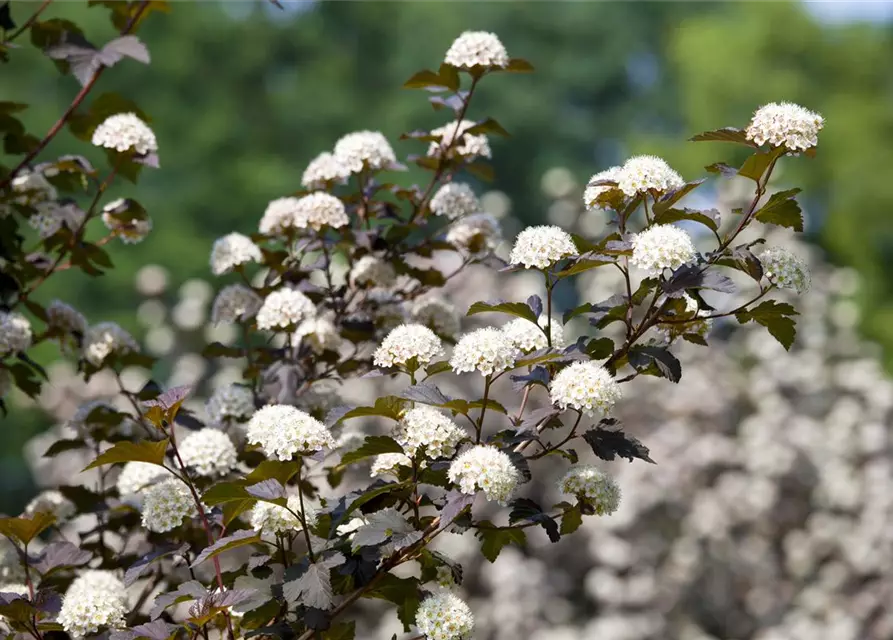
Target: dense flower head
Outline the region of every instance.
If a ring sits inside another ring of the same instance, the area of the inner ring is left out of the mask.
[[[541,316],[538,325],[524,318],[518,318],[504,325],[501,329],[517,348],[526,353],[546,348],[549,344],[544,331],[548,324],[547,316]],[[551,347],[560,349],[566,346],[562,324],[558,318],[553,317],[551,324]]]
[[[245,386],[236,384],[230,384],[216,388],[206,403],[205,407],[209,420],[215,424],[226,424],[230,422],[249,418],[255,412],[254,398],[251,389]]]
[[[320,191],[301,197],[296,206],[298,207],[295,217],[295,225],[301,228],[310,227],[318,231],[325,227],[338,228],[348,225],[349,221],[344,204],[339,198],[325,192]]]
[[[560,481],[559,486],[560,491],[566,495],[584,498],[592,505],[598,515],[607,515],[613,513],[618,508],[621,495],[620,488],[613,477],[590,465],[578,465],[570,468]]]
[[[210,258],[210,267],[213,275],[221,275],[229,272],[241,265],[252,262],[261,262],[263,257],[259,247],[248,237],[239,233],[231,233],[216,240],[213,246]]]
[[[237,462],[237,453],[234,445],[228,434],[213,428],[205,428],[191,433],[180,443],[179,451],[184,464],[194,468],[199,475],[210,477],[224,475],[233,469]]]
[[[492,154],[488,138],[485,134],[465,133],[478,123],[468,120],[450,122],[443,126],[431,130],[430,135],[440,137],[440,141],[431,141],[428,151],[429,156],[438,157],[446,153],[447,157],[461,156],[470,159],[477,157],[483,157],[490,158]]]
[[[446,53],[444,61],[446,64],[461,68],[470,69],[474,67],[494,67],[505,68],[509,63],[509,57],[504,46],[496,34],[482,31],[466,31],[456,38]]]
[[[465,640],[471,636],[474,628],[474,620],[471,610],[465,602],[449,591],[439,591],[425,598],[419,606],[415,620],[418,630],[429,640]]]
[[[393,437],[403,448],[408,453],[414,456],[421,449],[425,456],[432,459],[451,456],[458,445],[466,436],[466,432],[448,417],[439,411],[429,406],[420,406],[410,410],[404,414]]]
[[[419,324],[403,324],[392,330],[385,338],[373,356],[374,364],[379,367],[390,367],[407,364],[413,357],[419,365],[427,365],[432,359],[444,354],[441,340],[431,329]]]
[[[562,259],[577,254],[577,249],[571,236],[558,226],[530,226],[519,233],[510,254],[510,263],[514,265],[522,265],[526,268],[532,268],[545,269]]]
[[[106,118],[95,130],[92,137],[92,145],[107,148],[122,152],[132,151],[140,155],[157,152],[158,148],[155,135],[149,126],[133,113],[119,113]]]
[[[817,145],[818,141],[818,132],[824,127],[824,117],[801,106],[790,102],[766,104],[757,110],[746,130],[746,137],[759,145],[768,144],[775,147],[784,147],[793,152],[804,151]]]
[[[179,479],[171,478],[153,484],[142,492],[142,524],[150,531],[161,533],[169,531],[174,529],[182,524],[184,518],[195,517],[198,513],[194,500],[187,486]]]
[[[295,337],[307,343],[315,353],[320,354],[327,350],[334,351],[338,349],[341,343],[341,337],[337,328],[330,319],[322,316],[305,319],[296,329]]]
[[[768,247],[759,256],[766,278],[779,288],[792,289],[801,294],[809,290],[811,283],[811,278],[808,266],[799,258],[781,247]]]
[[[406,455],[402,453],[384,453],[376,456],[373,460],[370,473],[374,477],[385,475],[398,475],[398,467],[411,467],[412,463],[411,459]]]
[[[415,299],[410,309],[410,317],[413,322],[429,327],[439,335],[448,337],[452,337],[460,331],[461,327],[460,319],[455,306],[443,298],[429,296]]]
[[[346,180],[350,175],[350,170],[337,156],[329,152],[322,152],[308,164],[302,176],[301,182],[304,187],[310,189],[317,189],[324,188],[329,182],[340,182]]]
[[[456,248],[473,256],[490,252],[494,250],[501,240],[501,228],[497,219],[489,213],[477,213],[462,218],[451,225],[444,240]]]
[[[251,289],[241,284],[233,284],[225,287],[217,294],[212,305],[211,317],[212,323],[233,323],[250,319],[258,312],[263,303],[261,297]]]
[[[335,441],[326,426],[304,411],[288,405],[267,405],[254,413],[248,424],[247,432],[248,442],[252,444],[258,444],[268,458],[289,461],[297,454],[313,453],[324,448],[334,448]]]
[[[596,362],[583,362],[577,361],[561,370],[553,379],[550,385],[550,398],[552,403],[563,409],[573,408],[591,416],[597,413],[607,414],[621,397],[622,393],[619,385],[605,368]]]
[[[126,588],[123,582],[110,571],[98,570],[86,570],[72,582],[65,594],[57,620],[68,634],[75,638],[80,638],[95,633],[105,627],[115,628],[125,626],[124,616],[128,611],[126,597]]]
[[[381,132],[364,130],[347,134],[337,141],[334,148],[334,154],[338,161],[352,173],[360,173],[365,167],[374,170],[388,169],[397,163],[396,156],[386,137]]]
[[[430,200],[430,210],[437,215],[445,216],[451,219],[455,219],[476,213],[481,212],[481,204],[471,187],[467,183],[457,182],[451,182],[442,186]]]
[[[38,513],[50,513],[55,517],[57,522],[65,521],[75,515],[77,509],[73,503],[58,490],[44,490],[27,504],[24,511],[25,516],[32,517]]]
[[[663,194],[680,188],[685,185],[685,180],[661,158],[649,155],[641,155],[629,159],[621,168],[617,175],[618,188],[628,197],[649,192],[657,194]]]
[[[283,287],[269,294],[264,300],[257,314],[256,320],[258,329],[265,330],[288,329],[296,326],[305,319],[315,315],[316,309],[312,301],[299,290],[288,287]]]
[[[594,202],[601,194],[615,187],[607,185],[592,185],[597,182],[608,180],[616,182],[619,181],[622,170],[621,166],[614,166],[595,174],[590,178],[589,182],[584,190],[583,200],[585,208],[590,211],[602,208]]]
[[[30,323],[26,317],[15,312],[4,312],[0,311],[0,356],[4,356],[24,352],[31,346],[32,338],[32,332]]]
[[[671,225],[654,225],[633,236],[632,243],[633,252],[630,262],[634,265],[646,271],[653,276],[660,276],[665,269],[674,270],[695,260],[697,256],[697,251],[689,234],[683,230]]]
[[[29,226],[36,230],[41,238],[48,238],[54,235],[64,227],[71,231],[75,231],[82,226],[86,213],[75,204],[71,203],[62,204],[54,202],[40,202],[34,205],[36,211],[28,218]]]
[[[301,210],[299,198],[293,197],[282,197],[269,202],[259,224],[259,231],[264,234],[273,234],[282,232],[286,229],[296,227],[297,225],[296,221]]]
[[[290,495],[287,500],[287,508],[271,503],[258,501],[252,509],[249,517],[251,526],[257,532],[273,536],[290,532],[302,530],[301,520],[295,515],[301,513],[300,497],[296,495]],[[317,511],[305,503],[304,512],[304,517],[307,521],[308,526],[314,526],[318,516]]]
[[[161,466],[145,462],[133,461],[124,464],[116,481],[116,485],[119,495],[122,499],[140,494],[154,483],[169,475]]]
[[[397,275],[393,266],[389,263],[371,254],[368,254],[361,257],[353,266],[350,272],[349,280],[356,286],[367,285],[373,286],[388,287],[395,283]]]
[[[449,363],[456,373],[470,372],[477,371],[486,376],[501,372],[512,367],[519,353],[517,348],[509,337],[503,332],[498,329],[488,327],[473,331],[462,336],[456,345]]]
[[[138,351],[138,345],[132,336],[117,324],[112,322],[102,322],[88,328],[83,341],[83,356],[90,363],[98,367],[112,354],[121,355]]]
[[[126,244],[137,244],[143,241],[152,230],[152,221],[141,207],[134,206],[133,201],[122,198],[107,203],[103,208],[101,218],[104,225],[117,237]]]
[[[487,499],[496,501],[502,504],[506,503],[522,479],[521,475],[507,454],[490,445],[476,445],[460,454],[451,464],[448,470],[448,479],[457,485],[460,491],[466,494],[472,494],[482,490]]]
[[[75,333],[84,334],[87,327],[87,322],[84,316],[72,306],[58,300],[54,300],[46,307],[47,323],[48,327],[59,331],[65,334],[70,334]]]

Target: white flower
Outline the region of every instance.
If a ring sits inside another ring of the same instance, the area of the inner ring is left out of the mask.
[[[822,116],[799,105],[787,102],[765,104],[757,110],[746,130],[746,137],[759,145],[768,144],[777,147],[783,146],[793,152],[804,151],[818,144],[818,132],[823,128],[824,120]]]
[[[17,582],[25,579],[25,575],[19,553],[16,547],[9,539],[5,537],[0,537],[0,578],[7,581],[13,581]]]
[[[248,237],[239,233],[231,233],[216,240],[213,246],[210,258],[210,265],[213,275],[221,275],[229,272],[241,265],[251,262],[261,262],[263,258],[260,248]]]
[[[459,250],[464,251],[473,256],[493,251],[501,240],[501,228],[497,219],[489,213],[477,213],[462,218],[451,225],[444,240]]]
[[[109,148],[121,152],[133,151],[140,155],[157,152],[158,148],[155,135],[148,125],[133,113],[119,113],[109,117],[100,124],[95,130],[92,137],[92,142],[94,146]]]
[[[193,498],[186,484],[175,478],[171,478],[152,485],[143,491],[142,524],[150,531],[161,533],[175,529],[181,524],[184,518],[189,518],[199,515]]]
[[[41,238],[48,238],[58,232],[63,226],[72,231],[77,230],[83,223],[86,213],[73,203],[61,204],[53,202],[42,202],[34,205],[36,210],[28,219],[29,225],[36,230]]]
[[[345,429],[338,437],[336,441],[336,446],[338,450],[342,455],[351,451],[358,449],[365,441],[365,437],[362,432],[353,428]]]
[[[415,622],[419,632],[425,635],[428,640],[465,640],[470,637],[474,627],[474,620],[471,610],[465,602],[449,591],[441,591],[433,594],[425,598],[421,603],[416,614]]]
[[[143,208],[131,200],[120,198],[106,204],[103,208],[101,218],[104,225],[117,237],[126,244],[137,244],[144,240],[152,230],[152,222]]]
[[[298,210],[295,216],[295,225],[302,228],[309,226],[318,231],[324,227],[339,228],[349,224],[349,220],[343,203],[340,199],[325,192],[315,192],[299,199],[297,204]]]
[[[617,182],[620,178],[622,168],[619,166],[613,166],[608,169],[595,174],[590,179],[584,191],[583,201],[586,209],[591,211],[602,208],[594,202],[601,194],[617,187],[613,187],[606,185],[593,185],[592,183],[609,180]]]
[[[387,262],[370,254],[361,257],[354,265],[350,272],[349,279],[354,286],[367,285],[386,287],[391,286],[396,280],[396,272],[393,266]]]
[[[58,197],[57,189],[50,183],[42,172],[23,169],[16,176],[12,181],[11,186],[14,192],[21,195],[14,201],[20,204],[26,205],[56,200]]]
[[[427,156],[438,157],[448,150],[447,157],[463,156],[471,159],[477,157],[485,157],[490,158],[492,154],[487,136],[484,134],[464,133],[478,123],[468,120],[451,122],[441,127],[434,129],[429,133],[433,136],[439,136],[441,140],[430,142]]]
[[[250,524],[255,531],[265,534],[273,535],[302,530],[300,519],[294,514],[301,514],[299,495],[292,495],[287,498],[287,508],[271,503],[258,501],[252,509],[250,516]],[[307,505],[305,500],[304,516],[307,521],[308,526],[312,527],[316,522],[318,515],[315,509]]]
[[[596,362],[581,362],[577,361],[561,370],[550,383],[550,401],[563,410],[570,408],[576,409],[590,416],[600,413],[607,414],[622,395],[619,385],[605,368]]]
[[[500,330],[488,327],[476,330],[462,336],[456,345],[449,363],[455,373],[472,372],[476,370],[486,376],[501,372],[512,367],[518,355],[518,350],[508,336]]]
[[[237,454],[234,444],[227,434],[219,430],[211,428],[205,428],[189,434],[180,444],[179,451],[184,464],[194,468],[199,475],[209,477],[225,475],[235,467],[237,462]]]
[[[133,337],[118,325],[112,322],[103,322],[88,328],[83,341],[83,356],[88,362],[97,367],[101,366],[108,357],[113,354],[120,355],[138,351],[139,347]]]
[[[210,421],[215,424],[226,424],[230,422],[249,418],[255,412],[254,398],[250,388],[236,384],[230,384],[216,389],[206,403],[205,408]]]
[[[518,349],[526,353],[546,348],[548,344],[545,332],[548,323],[546,315],[539,318],[539,326],[524,318],[518,318],[504,325],[501,329]],[[558,318],[553,317],[551,325],[551,347],[560,349],[566,346],[563,331],[563,326]]]
[[[685,180],[661,158],[649,155],[644,155],[631,158],[622,166],[616,179],[618,183],[618,188],[628,197],[649,192],[656,194],[661,194],[681,188],[685,185]]]
[[[350,175],[350,169],[332,153],[326,152],[321,153],[309,163],[302,176],[301,182],[304,187],[310,189],[318,189],[325,188],[329,182],[341,182],[347,179]]]
[[[431,329],[419,324],[404,324],[395,328],[388,334],[374,354],[373,359],[375,365],[379,367],[392,367],[398,365],[404,365],[414,358],[419,365],[427,365],[432,359],[444,354],[441,340]]]
[[[0,311],[0,357],[14,354],[24,352],[31,346],[32,340],[32,332],[30,323],[27,318],[15,312],[6,312]]]
[[[390,144],[382,132],[364,130],[347,134],[337,141],[334,148],[334,155],[351,173],[360,173],[365,167],[374,170],[388,169],[397,163],[396,157]]]
[[[263,304],[263,300],[251,289],[241,284],[231,284],[220,290],[212,305],[211,317],[212,323],[233,323],[250,319],[256,314]]]
[[[268,205],[259,224],[259,232],[269,235],[282,232],[288,228],[297,226],[296,221],[300,210],[299,199],[295,197],[283,197],[271,201]]]
[[[594,466],[584,465],[578,465],[570,468],[559,482],[559,489],[564,494],[584,498],[592,505],[598,515],[607,515],[616,511],[619,505],[621,494],[620,488],[613,477],[602,472]]]
[[[481,204],[471,187],[467,183],[457,182],[451,182],[442,186],[430,200],[430,210],[437,215],[445,216],[451,219],[455,219],[477,213],[481,211]]]
[[[457,586],[454,574],[452,568],[447,565],[442,565],[437,567],[435,581],[439,587],[449,590]]]
[[[247,431],[248,443],[259,444],[267,458],[289,461],[297,454],[313,453],[324,448],[333,448],[335,445],[333,437],[325,426],[307,413],[294,407],[286,405],[267,405],[256,412],[249,421]]]
[[[410,317],[415,323],[427,326],[441,336],[452,337],[460,331],[461,325],[458,313],[454,305],[441,298],[431,296],[423,298],[419,298],[414,301],[410,310]]]
[[[42,492],[29,502],[25,509],[24,514],[29,517],[33,517],[35,514],[43,512],[50,513],[56,518],[57,522],[61,522],[75,515],[76,511],[75,505],[58,490],[47,490]]]
[[[385,475],[397,475],[399,466],[412,467],[412,462],[409,457],[402,453],[385,453],[374,457],[371,467],[371,474],[373,477]]]
[[[95,633],[104,627],[116,628],[126,626],[124,615],[128,612],[125,584],[110,571],[96,570],[87,570],[73,581],[65,594],[57,620],[68,634],[75,638],[80,638]]]
[[[316,309],[312,301],[300,291],[287,287],[283,287],[271,293],[265,298],[261,307],[257,313],[256,321],[258,329],[263,330],[287,329],[295,326],[305,319],[315,315]]]
[[[122,499],[138,495],[154,483],[168,475],[168,473],[160,466],[144,462],[133,461],[125,464],[122,469],[116,481],[116,485],[119,495]]]
[[[652,276],[660,276],[665,269],[674,270],[696,259],[697,251],[688,233],[671,225],[654,225],[633,236],[632,241],[632,254],[630,262],[634,265],[646,271]]]
[[[706,310],[700,311],[697,300],[685,292],[683,298],[685,305],[685,317],[690,317],[690,321],[684,322],[668,322],[658,323],[655,328],[659,341],[665,344],[671,344],[680,337],[684,335],[697,335],[705,339],[712,328],[714,319],[700,316],[707,316],[711,313]]]
[[[73,307],[65,303],[58,300],[54,300],[46,307],[47,321],[48,327],[59,331],[65,334],[77,333],[82,334],[86,332],[87,324],[85,317]]]
[[[458,445],[466,436],[466,432],[444,414],[429,406],[420,406],[408,411],[402,418],[394,434],[394,438],[404,449],[407,453],[414,456],[420,448],[426,457],[433,459],[451,456]]]
[[[445,56],[444,63],[461,68],[470,69],[477,66],[484,67],[494,67],[505,68],[509,63],[509,58],[506,49],[495,34],[481,31],[466,31],[453,42]]]
[[[532,268],[545,269],[560,260],[577,254],[577,249],[571,236],[567,232],[556,226],[533,226],[525,229],[519,233],[510,254],[510,263],[514,265],[522,265],[526,268]]]
[[[473,494],[479,491],[483,491],[487,499],[496,501],[502,504],[506,503],[523,477],[507,454],[492,446],[486,445],[476,445],[460,454],[451,464],[448,470],[448,479],[457,485],[460,491],[466,494]]]
[[[327,350],[336,351],[339,347],[341,343],[341,337],[337,329],[330,319],[323,317],[314,317],[303,321],[296,329],[294,336],[297,338],[306,341],[315,353],[320,354]]]
[[[781,247],[769,247],[760,254],[759,258],[764,270],[765,277],[773,284],[782,289],[792,289],[801,294],[809,290],[811,283],[811,278],[808,266],[796,256]]]

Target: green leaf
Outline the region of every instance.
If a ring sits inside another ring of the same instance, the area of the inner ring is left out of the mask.
[[[267,480],[274,479],[284,486],[297,472],[297,465],[290,461],[264,460],[253,470],[245,477],[245,486],[249,486]]]
[[[332,625],[328,630],[322,633],[323,640],[354,640],[355,636],[355,621],[350,621]]]
[[[394,420],[399,421],[405,402],[403,399],[392,396],[387,396],[377,399],[373,407],[357,407],[343,414],[332,426],[336,425],[345,420],[358,417],[366,417],[377,416],[386,417]]]
[[[500,301],[492,302],[485,302],[479,301],[471,305],[466,315],[470,316],[480,313],[492,312],[501,313],[526,319],[536,324],[538,319],[531,308],[526,303],[516,302],[504,302]]]
[[[478,528],[475,535],[481,540],[481,551],[485,558],[491,563],[495,561],[504,547],[510,544],[514,544],[522,548],[526,545],[526,535],[523,529],[511,528],[493,528],[491,522],[485,521],[479,524],[490,526]]]
[[[259,544],[263,542],[260,535],[251,530],[240,530],[228,536],[221,538],[211,545],[202,550],[192,563],[190,568],[194,568],[205,561],[215,557],[226,551],[252,544]]]
[[[582,512],[578,506],[574,506],[564,512],[561,519],[560,532],[563,535],[569,534],[574,532],[582,525]]]
[[[25,517],[11,518],[0,518],[0,534],[13,538],[19,541],[23,544],[27,544],[42,532],[51,526],[55,523],[55,516],[47,512],[38,512],[30,518]]]
[[[705,182],[704,178],[696,181],[686,183],[683,187],[672,191],[666,194],[653,204],[653,211],[656,216],[661,214],[670,208],[689,193]]]
[[[101,454],[82,471],[106,465],[138,461],[162,466],[169,441],[167,438],[159,441],[151,441],[145,440],[137,442],[126,441],[117,443],[110,449]]]
[[[689,140],[694,142],[705,141],[715,141],[735,143],[755,148],[759,146],[747,139],[745,131],[737,128],[727,127],[720,129],[709,131],[695,135]]]
[[[686,208],[680,209],[671,209],[664,210],[661,214],[655,216],[654,222],[657,224],[667,224],[679,221],[693,221],[704,225],[714,231],[718,230],[720,222],[720,215],[719,211],[715,209],[705,210],[699,210]]]
[[[403,449],[393,438],[386,436],[367,436],[363,444],[357,449],[347,453],[343,456],[339,466],[343,467],[365,459],[374,456],[387,453],[404,453]]]
[[[759,151],[750,156],[742,165],[737,172],[741,176],[749,178],[759,183],[771,163],[776,160],[784,153],[784,147],[779,147],[768,152]]]
[[[516,73],[529,73],[534,71],[533,65],[526,60],[521,58],[513,58],[509,60],[509,64],[502,70],[507,72]]]
[[[791,228],[799,233],[804,230],[802,213],[799,205],[794,198],[801,190],[796,188],[773,194],[765,205],[755,213],[755,218],[761,222]]]
[[[753,309],[736,314],[736,319],[742,324],[753,321],[766,327],[770,333],[786,350],[790,350],[796,335],[795,321],[791,316],[799,314],[789,303],[782,303],[772,300],[766,300]]]
[[[457,69],[451,65],[444,63],[442,63],[439,68],[439,75],[442,85],[452,91],[458,91],[460,84],[460,79]]]
[[[419,605],[418,583],[416,578],[399,578],[388,572],[379,580],[375,588],[367,592],[366,597],[382,599],[398,605],[398,617],[404,625],[404,631],[409,632],[411,627],[414,623],[415,615]]]
[[[76,438],[78,439],[67,439],[57,440],[44,452],[43,457],[47,458],[51,458],[68,451],[77,450],[81,449],[85,447],[85,443],[82,439]]]
[[[424,70],[417,72],[408,80],[404,83],[403,88],[413,89],[416,88],[424,88],[432,86],[440,87],[445,85],[443,80],[439,74],[429,70]]]
[[[484,134],[493,134],[505,137],[509,137],[512,135],[506,130],[494,118],[486,118],[486,119],[465,130],[465,134],[473,134],[477,135]]]

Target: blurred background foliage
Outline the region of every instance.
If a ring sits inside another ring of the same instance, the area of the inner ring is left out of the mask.
[[[792,100],[824,114],[827,123],[815,162],[789,165],[808,195],[811,237],[825,247],[836,262],[855,266],[863,276],[861,295],[865,333],[885,346],[893,346],[893,286],[884,269],[893,259],[893,184],[885,169],[893,164],[891,30],[879,22],[837,23],[820,20],[801,3],[610,2],[474,3],[292,2],[282,11],[259,1],[171,3],[169,14],[154,12],[139,29],[154,58],[148,67],[123,63],[105,73],[93,95],[114,91],[136,102],[148,115],[159,140],[161,170],[145,172],[138,187],[120,182],[108,197],[135,197],[150,211],[156,228],[142,245],[110,251],[118,268],[98,280],[61,277],[43,290],[44,299],[59,297],[79,307],[91,321],[111,318],[138,332],[132,312],[140,298],[133,288],[134,273],[143,264],[156,263],[171,269],[175,286],[192,277],[207,277],[207,257],[213,239],[230,231],[253,232],[268,201],[297,190],[305,163],[351,129],[381,129],[403,154],[419,151],[419,143],[396,141],[401,132],[441,125],[447,116],[434,112],[419,93],[399,89],[417,69],[435,66],[455,36],[465,29],[497,31],[511,54],[530,60],[537,74],[497,77],[485,85],[469,116],[495,116],[514,136],[494,141],[495,188],[510,196],[513,215],[528,225],[543,220],[548,201],[539,184],[550,167],[566,166],[582,186],[590,175],[635,153],[661,154],[689,180],[704,174],[703,166],[734,150],[680,142],[696,132],[721,126],[744,126],[754,108],[767,101]],[[60,77],[39,50],[26,46],[3,65],[0,98],[32,104],[23,118],[31,132],[42,136],[79,90],[73,77]],[[47,424],[41,413],[17,410],[8,417],[1,478],[13,493],[25,491],[29,481],[19,455],[22,443]],[[58,1],[41,18],[70,18],[98,45],[114,37],[105,7]],[[52,142],[44,157],[77,151],[104,167],[104,159],[66,132]],[[37,6],[36,2],[12,2],[12,17],[21,25]]]

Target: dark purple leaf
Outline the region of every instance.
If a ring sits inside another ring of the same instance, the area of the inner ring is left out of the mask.
[[[68,541],[61,541],[49,544],[40,555],[33,565],[35,569],[43,575],[47,574],[58,569],[83,565],[90,561],[92,554],[88,551],[81,549]]]

